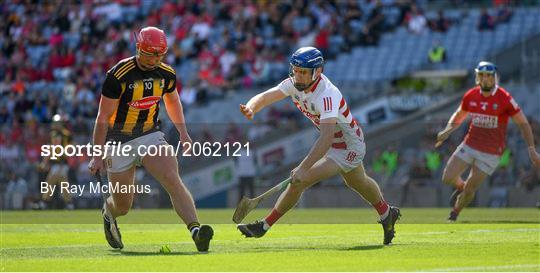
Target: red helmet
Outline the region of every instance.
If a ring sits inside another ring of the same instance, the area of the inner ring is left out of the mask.
[[[163,30],[155,27],[146,27],[140,30],[139,34],[135,34],[136,42],[138,53],[142,53],[146,55],[165,55],[168,49],[167,45],[166,36]]]

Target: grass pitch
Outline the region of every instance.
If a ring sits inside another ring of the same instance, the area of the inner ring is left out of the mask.
[[[376,223],[377,218],[372,209],[295,209],[278,222],[265,237],[258,239],[247,239],[242,237],[231,220],[233,210],[199,210],[201,222],[212,224],[215,234],[208,254],[198,254],[186,228],[171,210],[134,210],[118,220],[126,247],[121,251],[111,250],[105,241],[99,210],[73,211],[44,211],[2,212],[0,228],[1,254],[1,271],[419,271],[540,271],[540,209],[465,209],[458,222],[453,224],[444,223],[449,209],[422,209],[402,208],[403,217],[396,226],[397,235],[392,246],[382,246],[382,227]],[[267,209],[254,211],[246,220],[253,220],[266,214]],[[173,252],[164,254],[158,253],[162,245],[169,245]]]

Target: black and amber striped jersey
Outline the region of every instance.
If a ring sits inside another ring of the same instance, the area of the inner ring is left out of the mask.
[[[51,132],[50,134],[51,140],[51,144],[54,145],[60,145],[65,148],[67,145],[71,144],[72,138],[71,132],[67,129],[62,127],[57,127],[59,128],[51,128]],[[49,162],[53,164],[67,163],[67,159],[65,155],[60,156],[55,159],[51,158]]]
[[[102,95],[109,98],[115,99],[119,99],[118,107],[108,122],[109,128],[107,135],[107,140],[125,142],[143,135],[151,133],[159,130],[159,102],[164,94],[176,91],[176,74],[173,68],[167,64],[161,63],[158,68],[148,71],[141,70],[137,65],[135,57],[131,57],[121,61],[108,71],[102,89]]]

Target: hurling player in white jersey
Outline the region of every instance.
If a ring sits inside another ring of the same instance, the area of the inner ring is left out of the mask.
[[[353,117],[348,106],[338,88],[334,86],[326,76],[322,74],[324,62],[323,56],[319,50],[313,47],[302,47],[291,56],[289,77],[276,86],[251,98],[245,105],[240,105],[240,111],[250,120],[265,107],[290,96],[297,107],[305,116],[311,120],[320,132],[320,136],[302,162],[295,168],[291,172],[292,181],[281,195],[274,207],[267,217],[254,223],[238,225],[238,229],[247,237],[262,237],[276,221],[288,211],[295,206],[304,190],[321,181],[337,174],[342,176],[347,186],[356,192],[375,208],[380,217],[384,232],[384,244],[390,244],[394,236],[394,225],[400,216],[400,210],[395,207],[389,206],[383,197],[380,189],[375,181],[366,174],[362,163],[365,153],[365,145],[362,132],[357,122]]]

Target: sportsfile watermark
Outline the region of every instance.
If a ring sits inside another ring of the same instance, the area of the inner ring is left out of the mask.
[[[103,145],[93,145],[89,143],[85,145],[76,145],[72,144],[64,145],[53,145],[49,144],[41,146],[41,156],[55,160],[64,157],[84,156],[93,157],[100,157],[103,159],[113,156],[127,157],[130,156],[170,156],[197,157],[201,156],[208,157],[231,157],[250,156],[250,143],[232,142],[221,143],[219,142],[178,142],[175,147],[169,144],[151,145],[138,145],[135,147],[132,145],[127,145],[114,141],[108,141]]]

